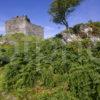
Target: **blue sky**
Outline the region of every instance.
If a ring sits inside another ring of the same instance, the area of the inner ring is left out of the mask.
[[[30,20],[31,18],[32,23],[40,25],[44,27],[45,33],[45,38],[53,36],[64,29],[64,27],[60,25],[57,25],[51,22],[50,17],[48,13],[49,6],[52,1],[53,0],[0,0],[0,34],[3,33],[5,33],[4,22],[10,18],[11,18],[18,15],[25,15],[29,16]],[[80,6],[77,7],[75,11],[71,14],[70,15],[68,19],[70,27],[71,26],[72,26],[78,23],[90,21],[88,20],[99,21],[100,21],[100,0],[84,0],[84,2],[82,2]]]

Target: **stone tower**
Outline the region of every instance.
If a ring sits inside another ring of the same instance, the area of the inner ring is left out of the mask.
[[[34,35],[40,37],[42,37],[43,39],[44,35],[44,31],[43,27],[36,25],[31,23],[30,19],[26,16],[18,16],[16,17],[11,19],[7,21],[6,20],[5,26],[7,35],[8,34],[22,33],[24,33],[26,35]]]

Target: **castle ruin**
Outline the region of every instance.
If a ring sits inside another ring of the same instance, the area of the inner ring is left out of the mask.
[[[5,26],[7,35],[8,34],[22,33],[24,33],[26,35],[34,35],[40,37],[42,37],[43,39],[44,35],[44,31],[43,27],[36,25],[31,23],[30,19],[26,16],[18,16],[16,17],[11,19],[7,21],[6,20]]]

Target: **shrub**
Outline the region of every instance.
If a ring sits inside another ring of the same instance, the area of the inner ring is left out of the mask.
[[[89,68],[85,65],[86,66],[83,66],[79,68],[71,70],[69,74],[69,84],[70,90],[74,95],[76,97],[82,100],[86,100],[84,99],[91,100],[95,100],[93,99],[99,100],[100,98],[100,91],[99,93],[100,89],[99,91],[100,87],[100,77],[99,73],[98,73],[91,69],[87,69]]]
[[[10,61],[9,57],[5,56],[1,56],[0,59],[0,67],[2,67],[10,62]]]

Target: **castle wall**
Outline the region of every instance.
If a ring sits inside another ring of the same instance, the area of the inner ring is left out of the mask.
[[[19,16],[14,18],[10,20],[9,20],[5,23],[6,31],[7,34],[23,33],[27,35],[35,35],[43,38],[44,36],[44,32],[42,27],[40,26],[35,25],[31,23],[29,19],[25,16]]]
[[[44,37],[44,32],[42,27],[40,26],[35,25],[31,23],[26,22],[26,34],[28,34],[32,35],[33,34],[40,37]]]
[[[14,34],[15,33],[21,32],[25,33],[25,24],[26,24],[24,19],[20,17],[21,18],[17,18],[16,16],[16,18],[9,20],[6,22],[6,33]]]

